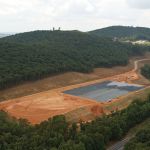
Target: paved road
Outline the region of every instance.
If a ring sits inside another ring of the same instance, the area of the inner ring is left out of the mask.
[[[127,144],[128,143],[130,139],[134,137],[135,136],[129,136],[131,137],[127,137],[120,141],[119,141],[107,149],[108,150],[123,150],[126,143]]]

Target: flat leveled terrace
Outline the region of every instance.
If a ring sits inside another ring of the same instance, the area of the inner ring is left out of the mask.
[[[142,85],[130,84],[129,84],[125,82],[109,81],[104,81],[106,82],[98,83],[82,87],[69,90],[63,92],[66,94],[77,96],[84,98],[92,99],[97,101],[100,102],[106,102],[124,95],[130,92],[137,91],[144,88]]]

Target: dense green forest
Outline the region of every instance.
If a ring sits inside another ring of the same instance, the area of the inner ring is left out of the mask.
[[[111,37],[111,38],[115,37],[128,40],[150,40],[150,28],[141,27],[137,27],[123,26],[110,26],[112,27],[108,27],[92,31],[88,32],[95,35],[96,35],[100,37]]]
[[[145,66],[141,68],[141,74],[147,78],[148,79],[150,79],[150,65],[146,64],[147,65],[143,65]]]
[[[123,137],[128,131],[130,129],[141,122],[150,117],[150,95],[146,101],[140,101],[136,100],[127,108],[121,111],[115,112],[109,116],[105,116],[98,118],[91,122],[82,124],[82,122],[78,125],[74,123],[70,124],[66,121],[64,116],[57,116],[47,121],[45,121],[38,125],[32,126],[23,120],[18,121],[12,118],[8,117],[5,112],[0,112],[0,149],[5,150],[105,150],[106,146],[110,141],[114,141],[119,139]],[[145,139],[150,137],[145,137],[144,141]]]
[[[140,130],[132,140],[125,146],[125,150],[150,150],[150,125],[145,128]]]
[[[137,55],[142,55],[145,51],[149,49],[148,47],[132,45],[133,44],[123,44],[118,42],[114,42],[108,38],[100,38],[96,36],[81,32],[77,31],[34,31],[36,32],[31,32],[19,34],[7,37],[0,39],[0,88],[2,89],[19,83],[23,81],[34,80],[47,76],[70,71],[85,72],[90,72],[96,67],[110,67],[118,65],[126,65],[130,56]]]

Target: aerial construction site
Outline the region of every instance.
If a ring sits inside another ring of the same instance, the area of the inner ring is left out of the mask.
[[[140,59],[132,61],[132,67],[125,71],[123,71],[119,74],[115,74],[107,77],[93,80],[77,84],[75,84],[58,88],[57,87],[46,91],[41,91],[37,93],[32,93],[28,95],[15,98],[11,98],[6,101],[0,102],[0,109],[5,111],[9,113],[12,117],[27,119],[30,123],[35,124],[39,123],[51,117],[58,115],[65,115],[68,121],[89,121],[96,117],[104,114],[108,114],[112,112],[127,106],[130,102],[124,101],[125,97],[141,91],[144,89],[149,87],[149,82],[144,81],[140,82],[141,76],[139,73],[138,69],[141,63],[149,61],[148,57],[143,59]],[[117,104],[117,102],[124,103],[124,105]]]

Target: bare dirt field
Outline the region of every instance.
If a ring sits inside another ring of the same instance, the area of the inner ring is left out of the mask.
[[[43,92],[36,94],[31,95],[16,99],[12,99],[8,101],[2,102],[0,104],[0,109],[1,109],[7,112],[12,116],[14,116],[17,118],[22,118],[26,119],[30,122],[34,124],[40,123],[42,121],[46,120],[51,117],[69,112],[79,108],[86,107],[92,110],[92,108],[97,107],[98,107],[98,111],[94,112],[96,115],[102,113],[103,110],[102,109],[101,104],[96,102],[97,101],[93,101],[86,99],[84,99],[84,100],[78,97],[68,96],[70,95],[65,95],[58,90],[58,91],[52,91]],[[82,116],[78,116],[78,118],[82,119]]]
[[[119,74],[126,72],[132,69],[133,67],[133,61],[139,58],[134,58],[130,61],[129,65],[122,67],[123,66],[118,67],[108,68],[100,68],[94,69],[94,71],[93,72],[88,74],[84,73],[71,72],[58,75],[50,77],[33,82],[28,82],[11,88],[3,90],[0,91],[0,101],[16,98],[24,96],[41,92],[45,91],[62,87],[75,84],[82,83],[89,81],[95,80],[97,79],[101,79]]]
[[[79,97],[63,94],[63,91],[91,84],[108,80],[120,81],[124,81],[130,83],[138,81],[140,77],[137,72],[138,66],[141,61],[134,61],[137,59],[133,59],[127,67],[117,67],[109,69],[99,68],[101,69],[95,69],[94,73],[89,74],[75,73],[67,73],[63,75],[59,75],[54,77],[52,77],[35,82],[29,83],[12,88],[7,90],[1,91],[0,96],[1,94],[1,100],[10,99],[0,103],[0,109],[1,109],[7,112],[12,116],[18,118],[22,118],[26,119],[33,124],[39,123],[47,119],[56,115],[62,114],[66,115],[67,119],[70,121],[77,121],[81,120],[86,121],[93,119],[95,116],[99,116],[105,113],[110,113],[110,109],[104,109],[109,106],[119,102],[121,103],[120,98],[116,99],[111,102],[105,103],[99,103],[93,100],[88,99],[84,99]],[[115,106],[110,108],[111,110],[118,109],[119,108]],[[149,60],[142,60],[141,63],[142,63]],[[19,97],[20,95],[24,97],[16,98],[12,97]],[[39,92],[43,90],[47,90],[49,91]],[[33,94],[28,96],[24,96],[28,94]],[[11,93],[7,94],[6,95],[6,91]],[[69,84],[71,86],[65,86]],[[148,85],[148,80],[147,83]]]

